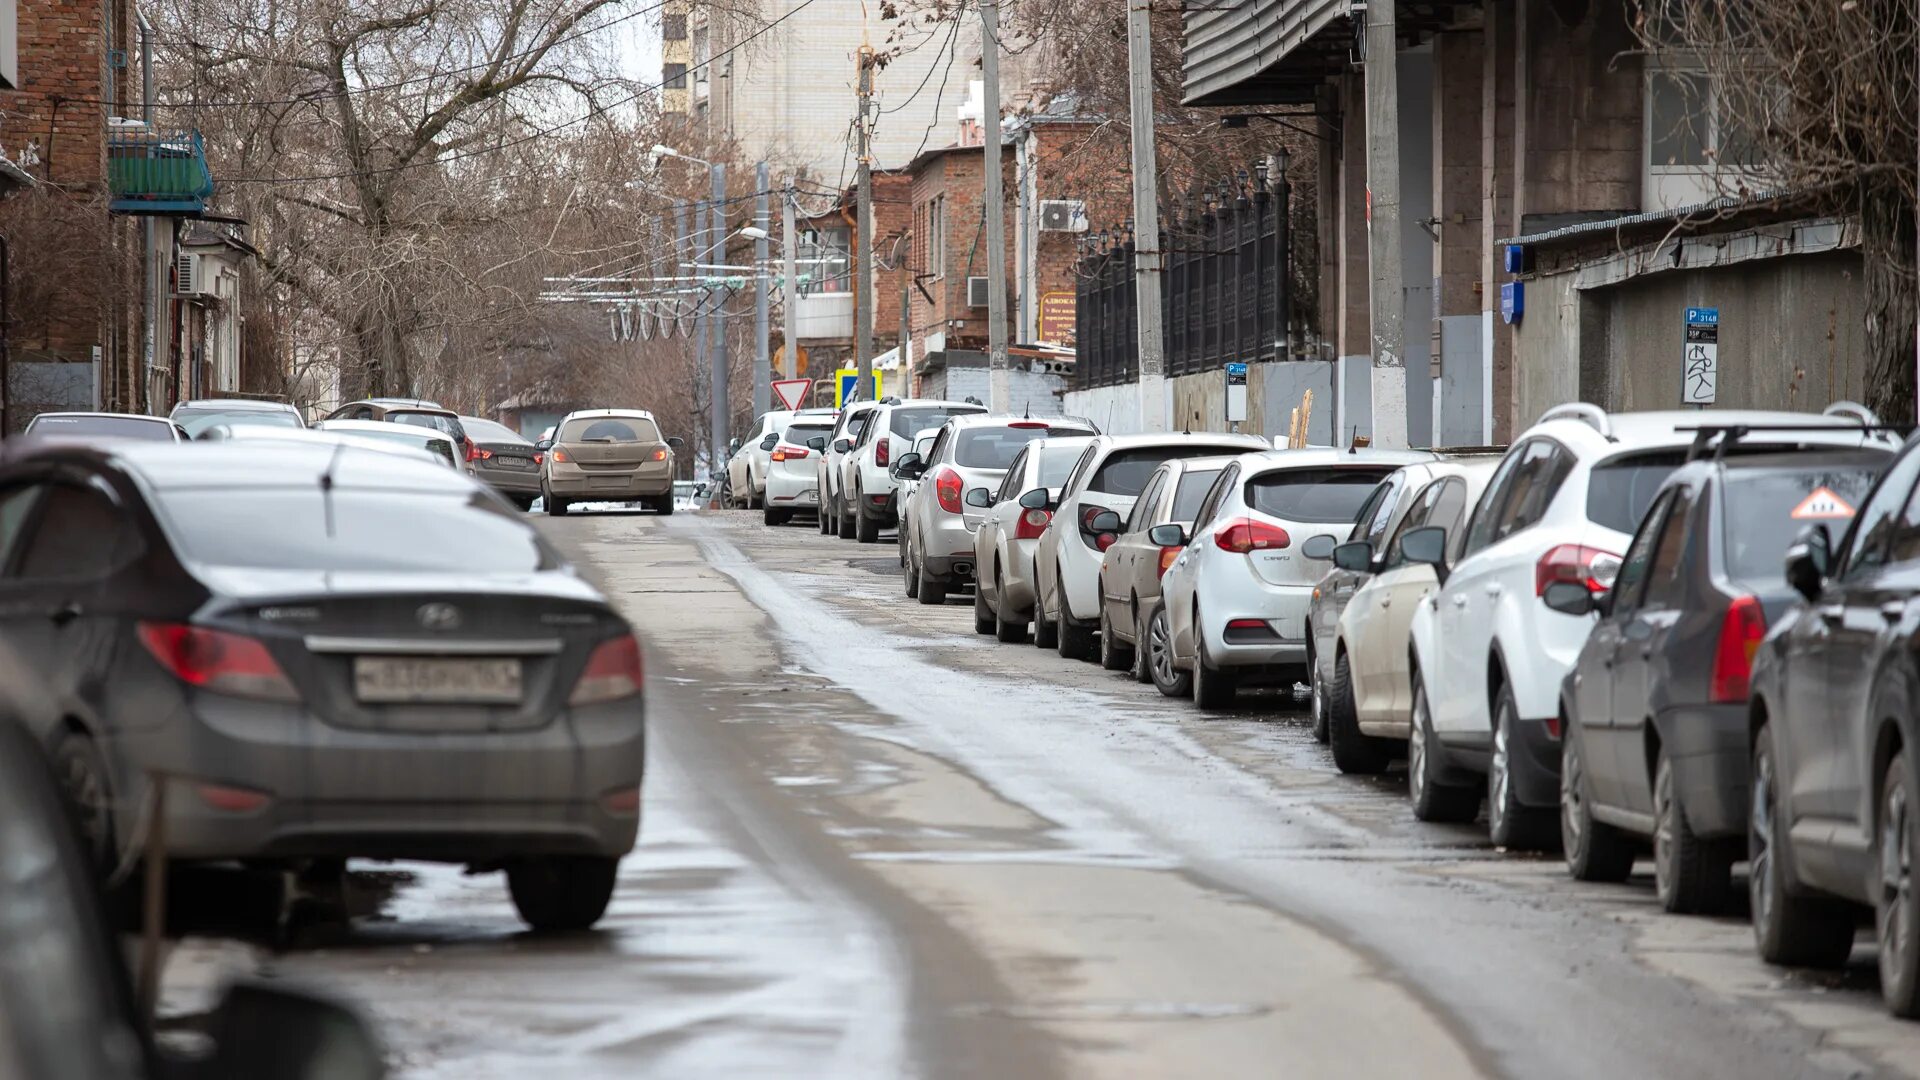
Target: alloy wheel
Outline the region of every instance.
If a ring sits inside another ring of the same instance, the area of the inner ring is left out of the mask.
[[[1427,782],[1426,707],[1424,690],[1415,686],[1409,738],[1409,778],[1410,794],[1417,804],[1424,795]]]
[[[1673,857],[1675,815],[1670,770],[1662,768],[1657,775],[1654,793],[1654,811],[1655,825],[1653,839],[1656,888],[1656,895],[1666,904],[1675,887],[1673,869],[1669,862]]]
[[[1890,784],[1882,811],[1879,833],[1880,898],[1877,905],[1882,985],[1890,985],[1898,979],[1899,964],[1904,962],[1914,929],[1911,923],[1912,885],[1912,825],[1905,785]]]
[[[1753,784],[1752,813],[1749,834],[1749,879],[1750,905],[1756,927],[1764,926],[1771,915],[1771,899],[1774,889],[1774,875],[1778,873],[1772,849],[1773,829],[1773,771],[1771,755],[1761,754],[1757,760]]]
[[[1156,614],[1151,620],[1149,628],[1150,640],[1150,661],[1155,678],[1165,683],[1172,683],[1178,674],[1173,665],[1167,622],[1164,612]]]
[[[1489,775],[1490,779],[1490,796],[1488,814],[1491,832],[1500,832],[1506,816],[1507,802],[1511,787],[1508,728],[1507,717],[1504,712],[1497,717]]]
[[[1583,766],[1580,755],[1569,738],[1568,748],[1563,756],[1560,785],[1561,822],[1563,846],[1570,856],[1579,851],[1585,836],[1587,808],[1584,803],[1583,788]]]

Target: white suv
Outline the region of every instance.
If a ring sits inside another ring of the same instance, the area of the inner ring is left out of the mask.
[[[1884,445],[1890,435],[1860,429],[1865,410],[1849,405],[1830,406],[1827,415],[1753,411],[1607,413],[1590,403],[1555,406],[1513,443],[1458,536],[1433,527],[1409,531],[1399,541],[1408,560],[1434,564],[1440,584],[1415,611],[1411,629],[1413,701],[1409,735],[1409,784],[1416,815],[1423,820],[1471,821],[1478,811],[1484,773],[1490,830],[1497,845],[1542,848],[1559,840],[1560,690],[1564,678],[1588,636],[1593,618],[1556,613],[1539,600],[1550,583],[1579,582],[1598,595],[1610,588],[1632,534],[1667,475],[1685,460],[1702,424],[1780,429],[1775,437],[1751,434],[1739,444],[1742,452],[1799,445]]]
[[[881,406],[873,401],[856,401],[844,406],[831,434],[820,440],[821,446],[811,448],[818,452],[816,472],[819,506],[819,524],[821,533],[851,538],[854,534],[851,519],[843,517],[845,495],[840,486],[841,460],[852,448],[854,441],[863,433],[872,413]]]
[[[894,499],[896,481],[890,466],[911,449],[913,439],[920,430],[937,427],[956,416],[987,413],[986,407],[965,402],[883,399],[873,417],[838,464],[840,475],[836,486],[841,498],[840,536],[857,538],[860,543],[877,543],[881,528],[898,523],[898,508]]]

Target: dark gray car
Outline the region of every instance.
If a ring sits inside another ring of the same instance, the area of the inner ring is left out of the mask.
[[[1145,636],[1144,621],[1160,599],[1160,578],[1187,544],[1195,514],[1230,457],[1177,458],[1162,463],[1148,481],[1125,522],[1111,532],[1116,537],[1106,549],[1100,580],[1102,608],[1100,650],[1101,665],[1109,670],[1129,669],[1138,682],[1151,682],[1147,650],[1140,648]]]
[[[541,452],[536,449],[534,442],[501,424],[483,418],[461,416],[459,421],[474,444],[472,464],[474,477],[489,485],[523,510],[529,510],[541,494]]]
[[[168,777],[164,819],[169,855],[186,860],[256,859],[309,869],[357,856],[443,861],[505,871],[519,912],[535,928],[585,927],[600,917],[637,830],[643,719],[640,650],[627,624],[500,498],[454,470],[355,447],[257,443],[17,445],[0,449],[0,637],[46,678],[63,722],[42,732],[103,867],[136,855],[157,778]]]

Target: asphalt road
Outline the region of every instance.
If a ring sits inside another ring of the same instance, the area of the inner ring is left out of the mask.
[[[1206,716],[1115,673],[972,634],[969,597],[932,609],[904,599],[891,540],[875,548],[818,536],[809,523],[766,530],[755,513],[589,514],[541,523],[610,593],[647,640],[651,745],[641,839],[609,916],[594,935],[546,940],[523,934],[497,877],[405,866],[380,914],[245,962],[336,987],[369,1006],[405,1077],[834,1077],[1263,1076],[1762,1077],[1920,1075],[1920,1028],[1883,1015],[1868,946],[1844,974],[1819,976],[1772,970],[1755,961],[1745,918],[1672,918],[1657,911],[1647,864],[1627,888],[1570,882],[1558,858],[1513,857],[1489,848],[1482,828],[1421,826],[1406,807],[1403,771],[1372,779],[1339,777],[1290,696],[1260,695],[1230,714]],[[209,943],[189,943],[171,975],[177,997],[208,970]]]

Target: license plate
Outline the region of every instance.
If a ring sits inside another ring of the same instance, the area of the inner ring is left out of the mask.
[[[522,700],[522,664],[518,659],[460,659],[393,657],[357,657],[353,663],[356,699],[368,703],[450,703],[517,704]]]
[[[625,490],[628,486],[628,479],[624,476],[589,476],[588,481],[589,489]]]
[[[530,468],[534,464],[530,458],[501,455],[495,455],[494,460],[500,465],[511,468]]]

